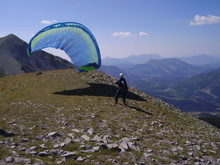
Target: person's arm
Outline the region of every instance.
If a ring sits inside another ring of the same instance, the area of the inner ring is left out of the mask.
[[[120,82],[120,80],[116,80],[116,81],[113,82],[118,85]]]

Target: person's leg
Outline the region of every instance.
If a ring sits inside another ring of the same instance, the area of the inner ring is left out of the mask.
[[[123,103],[126,104],[126,96],[125,98],[126,94],[127,93],[122,93],[123,97]]]
[[[118,101],[118,98],[121,92],[121,91],[122,90],[118,89],[115,96],[115,103],[119,102]]]

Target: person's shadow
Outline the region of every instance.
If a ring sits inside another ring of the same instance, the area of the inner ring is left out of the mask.
[[[113,97],[114,97],[116,92],[118,88],[112,85],[103,84],[99,83],[100,84],[92,83],[88,83],[89,87],[76,89],[70,90],[66,90],[54,92],[53,94],[62,95],[77,95],[81,96],[83,95],[96,96]],[[126,93],[126,98],[128,99],[142,101],[146,101],[146,100],[132,92],[128,91],[127,95]]]
[[[54,92],[53,94],[62,95],[77,95],[81,96],[83,95],[96,96],[113,97],[114,97],[116,92],[118,89],[116,86],[104,84],[98,83],[100,84],[94,83],[88,83],[89,87],[82,88],[70,90],[66,90]],[[148,101],[136,94],[132,92],[128,91],[127,95],[126,93],[126,98],[131,100],[146,101]],[[152,115],[154,114],[145,111],[139,108],[132,106],[127,105],[129,108],[134,109],[137,111],[148,114],[148,115]]]
[[[128,107],[137,111],[148,114],[149,115],[154,116],[154,114],[148,112],[136,107],[127,105]]]

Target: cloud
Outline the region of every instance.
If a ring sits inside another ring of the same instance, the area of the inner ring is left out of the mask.
[[[43,20],[42,19],[41,24],[49,24],[56,23],[58,21],[54,20]]]
[[[80,3],[70,6],[72,7],[76,7],[82,4]]]
[[[134,37],[136,36],[129,32],[115,32],[111,35],[114,37],[117,37],[118,36],[122,38],[129,37]]]
[[[204,16],[195,15],[194,20],[195,21],[191,21],[190,24],[192,26],[200,25],[209,24],[213,24],[220,23],[220,17],[218,16],[210,15],[206,16],[208,17]]]
[[[148,36],[149,34],[144,32],[140,32],[139,35],[140,36]]]

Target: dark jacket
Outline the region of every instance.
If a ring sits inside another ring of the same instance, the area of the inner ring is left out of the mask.
[[[122,76],[120,79],[115,82],[115,84],[117,84],[119,88],[122,92],[123,93],[127,93],[128,89],[126,81]]]

